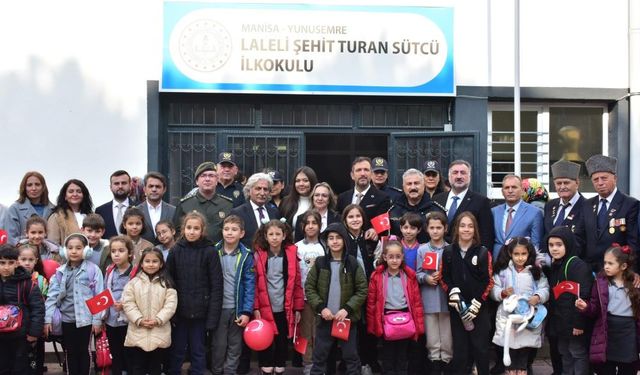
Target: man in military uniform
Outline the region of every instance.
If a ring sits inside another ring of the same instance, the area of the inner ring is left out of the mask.
[[[375,157],[372,161],[372,173],[373,171],[372,181],[373,185],[379,190],[387,194],[389,197],[392,203],[402,195],[402,190],[392,186],[388,185],[388,163],[384,158],[380,157]]]
[[[233,156],[233,152],[223,152],[219,154],[217,167],[218,175],[218,181],[216,189],[216,193],[231,199],[233,203],[233,207],[237,207],[245,203],[242,183],[235,181],[236,176],[238,172],[238,168]]]
[[[592,266],[593,272],[602,270],[604,253],[614,242],[620,245],[629,245],[634,252],[638,252],[638,213],[639,205],[638,200],[624,194],[617,189],[617,159],[602,155],[594,155],[586,161],[587,170],[593,185],[598,195],[587,200],[582,207],[583,224],[577,232],[585,247],[580,255],[582,259]]]
[[[218,180],[218,176],[215,163],[211,162],[204,162],[197,167],[195,174],[195,178],[197,187],[195,194],[189,194],[178,203],[173,220],[177,231],[180,231],[182,218],[186,213],[196,210],[204,215],[207,221],[207,238],[215,242],[221,240],[222,223],[233,207],[231,200],[226,197],[216,193],[216,187]]]

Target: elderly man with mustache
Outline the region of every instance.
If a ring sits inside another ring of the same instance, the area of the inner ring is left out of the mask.
[[[414,212],[419,214],[424,224],[426,214],[432,211],[438,211],[445,212],[444,207],[432,200],[426,191],[424,174],[416,169],[412,168],[405,171],[402,177],[403,181],[402,187],[403,193],[398,199],[394,201],[389,213],[391,225],[391,233],[401,237],[400,224],[400,219],[406,212]],[[419,243],[425,243],[429,241],[427,232],[421,229],[417,238]]]

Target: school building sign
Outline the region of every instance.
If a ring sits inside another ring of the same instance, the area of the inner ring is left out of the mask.
[[[308,94],[388,95],[455,96],[453,52],[453,8],[431,7],[323,6],[319,5],[165,2],[164,9],[162,92],[212,92]]]

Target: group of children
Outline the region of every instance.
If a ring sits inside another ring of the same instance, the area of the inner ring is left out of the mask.
[[[17,248],[4,244],[0,249],[0,299],[4,305],[25,306],[20,334],[0,332],[0,368],[26,369],[30,342],[42,348],[44,336],[62,335],[70,374],[88,374],[90,365],[89,338],[106,328],[113,359],[112,372],[138,374],[180,373],[188,348],[192,374],[202,374],[206,366],[207,331],[211,332],[211,369],[214,374],[235,374],[243,349],[243,330],[251,319],[261,319],[276,332],[271,346],[257,353],[262,374],[283,374],[289,351],[289,341],[299,335],[309,342],[303,357],[306,373],[317,375],[335,371],[338,343],[347,374],[356,374],[376,360],[377,338],[382,340],[381,360],[383,373],[407,374],[411,357],[426,350],[431,373],[467,373],[474,363],[479,374],[489,374],[489,341],[503,348],[508,374],[525,374],[534,352],[543,342],[543,325],[537,312],[549,301],[546,332],[555,338],[567,373],[587,374],[591,363],[599,373],[635,374],[640,342],[625,339],[631,329],[640,334],[640,293],[633,286],[633,253],[626,247],[614,246],[606,252],[603,271],[594,281],[587,265],[575,255],[573,236],[569,228],[555,228],[546,239],[552,262],[546,277],[536,262],[536,250],[527,238],[514,238],[505,245],[494,263],[490,251],[480,245],[477,221],[471,213],[461,213],[455,221],[450,245],[445,240],[447,217],[439,212],[428,213],[424,226],[419,215],[410,212],[401,218],[402,239],[386,238],[378,244],[364,239],[364,214],[357,204],[344,209],[342,223],[332,223],[320,234],[321,216],[312,209],[302,216],[304,239],[294,244],[290,227],[280,220],[271,220],[259,227],[250,250],[240,243],[245,234],[243,220],[233,214],[223,220],[222,241],[215,245],[206,238],[206,219],[196,211],[184,215],[178,241],[172,224],[160,221],[155,229],[161,245],[154,248],[140,238],[145,219],[133,209],[123,217],[123,235],[101,241],[105,223],[88,214],[82,232],[69,235],[59,249],[47,242],[43,221],[33,217],[27,226],[25,241]],[[85,302],[108,287],[116,302],[103,313],[92,315]],[[579,284],[579,295],[550,292],[551,287],[567,281]],[[43,261],[53,259],[62,263],[48,280],[44,277]],[[417,234],[426,230],[431,241],[419,245]],[[349,332],[339,340],[333,331],[340,325]],[[494,327],[490,300],[498,302]],[[596,318],[592,335],[587,318]]]

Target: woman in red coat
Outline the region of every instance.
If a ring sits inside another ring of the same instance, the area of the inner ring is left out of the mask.
[[[419,287],[414,271],[405,265],[402,243],[395,240],[390,240],[385,244],[380,260],[381,264],[372,274],[369,286],[367,301],[367,330],[370,334],[383,338],[382,363],[383,373],[407,374],[407,355],[410,339],[417,340],[418,336],[424,333],[423,309]],[[406,312],[411,316],[415,328],[406,335],[394,337],[389,330],[385,333],[385,317],[389,322],[390,316],[407,317]]]
[[[259,353],[259,363],[263,374],[280,374],[284,372],[287,355],[287,338],[293,337],[294,326],[299,322],[301,312],[304,308],[304,302],[299,265],[297,258],[297,248],[292,243],[291,231],[286,224],[277,220],[271,220],[258,230],[254,243],[254,262],[256,274],[254,313],[255,318],[260,319],[272,324],[275,334],[273,345]]]

